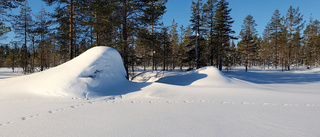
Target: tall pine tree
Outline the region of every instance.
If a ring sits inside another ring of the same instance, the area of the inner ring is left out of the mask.
[[[248,67],[250,62],[254,55],[257,44],[254,40],[254,36],[255,38],[257,34],[257,32],[255,28],[257,25],[255,22],[255,21],[251,15],[248,15],[245,19],[242,26],[240,27],[242,28],[240,32],[240,36],[242,40],[243,44],[244,47],[240,47],[242,52],[245,56],[245,71],[247,72]]]
[[[32,29],[34,23],[31,14],[31,9],[28,5],[28,3],[29,2],[25,1],[22,6],[20,11],[19,15],[15,16],[15,22],[12,23],[13,25],[14,30],[16,34],[16,37],[23,40],[23,45],[21,49],[22,59],[22,67],[24,71],[24,73],[28,73],[29,72],[28,65],[28,58],[29,56],[27,43],[29,40],[29,33],[31,33]]]
[[[215,15],[215,20],[214,33],[214,37],[216,44],[216,49],[217,53],[216,56],[217,62],[216,64],[220,71],[222,70],[223,59],[226,55],[226,52],[229,47],[229,45],[228,44],[230,39],[237,39],[230,34],[232,34],[236,33],[231,28],[234,21],[231,17],[230,15],[231,9],[228,8],[229,3],[224,0],[222,0],[218,2],[217,9]]]

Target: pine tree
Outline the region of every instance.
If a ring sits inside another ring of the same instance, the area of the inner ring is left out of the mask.
[[[152,70],[154,70],[156,65],[154,61],[155,60],[154,53],[156,51],[157,47],[156,48],[156,43],[155,28],[158,24],[159,26],[159,21],[160,19],[166,11],[166,7],[165,5],[167,2],[167,0],[146,0],[144,4],[143,13],[141,20],[144,25],[148,27],[150,26],[151,28],[151,35],[149,39],[150,41],[151,39],[151,52],[153,60],[152,63]]]
[[[302,16],[300,12],[299,14],[299,8],[294,9],[291,5],[286,15],[285,24],[288,29],[288,34],[289,32],[288,38],[289,36],[288,45],[288,53],[287,60],[288,62],[287,69],[290,70],[290,67],[293,62],[291,61],[293,49],[293,41],[295,34],[300,33],[304,24],[303,19],[303,14]]]
[[[320,54],[319,56],[320,50],[320,23],[318,20],[314,20],[311,18],[309,23],[303,33],[304,35],[304,40],[303,38],[304,43],[303,48],[304,49],[303,60],[305,61],[304,64],[310,66],[315,66],[316,64],[314,63],[319,62],[320,62]]]
[[[242,28],[240,34],[239,34],[243,42],[243,46],[245,47],[241,47],[242,49],[243,54],[245,54],[245,69],[246,73],[249,65],[249,64],[252,59],[254,54],[255,54],[257,44],[254,40],[254,36],[255,38],[257,34],[257,32],[255,28],[257,25],[255,22],[255,21],[251,15],[248,15],[245,19],[241,28]]]
[[[280,39],[281,28],[283,28],[283,26],[282,22],[283,18],[282,18],[278,9],[273,13],[273,15],[270,21],[266,27],[267,31],[269,34],[269,38],[268,38],[270,41],[272,53],[272,54],[269,56],[274,57],[270,60],[277,70],[277,66],[279,65],[279,57],[280,51],[279,53],[280,47]]]
[[[27,43],[29,40],[29,33],[31,33],[33,25],[34,24],[33,21],[31,14],[31,9],[28,5],[28,3],[26,0],[23,4],[19,15],[15,16],[15,22],[13,22],[13,27],[15,31],[17,39],[18,38],[23,39],[23,43],[24,42],[21,50],[22,54],[22,67],[24,71],[24,73],[28,73],[29,72],[28,67],[28,56],[29,56]]]
[[[216,51],[214,51],[214,45],[215,47],[214,38],[214,28],[215,22],[214,22],[217,0],[208,0],[206,4],[203,7],[205,25],[206,29],[208,29],[209,32],[208,36],[209,40],[208,44],[209,48],[210,64],[212,67],[214,64],[214,53],[216,53]]]
[[[69,31],[69,49],[68,47],[69,53],[69,58],[70,60],[73,59],[74,55],[74,20],[73,22],[74,18],[74,0],[42,0],[45,2],[49,5],[54,5],[52,4],[58,3],[60,5],[67,5],[62,8],[62,9],[66,9],[68,8],[69,13],[68,17]]]
[[[160,48],[163,55],[162,54],[163,63],[162,61],[163,69],[161,70],[165,71],[168,71],[168,58],[170,54],[170,53],[172,50],[170,46],[171,45],[170,38],[170,34],[168,32],[168,27],[163,27],[162,26],[161,31],[158,38],[160,42],[161,45]]]
[[[217,62],[216,64],[220,71],[222,70],[223,59],[226,55],[226,50],[227,50],[229,46],[228,44],[230,39],[237,39],[234,37],[230,35],[236,33],[231,28],[234,21],[230,16],[231,9],[228,8],[229,3],[224,0],[222,0],[218,2],[217,9],[215,15],[215,22],[214,20],[215,25],[213,31],[214,29],[214,37],[216,44],[216,49],[217,53],[216,56]]]
[[[39,44],[39,48],[38,48],[40,59],[40,70],[43,71],[45,66],[49,66],[47,65],[45,65],[46,60],[48,60],[48,53],[50,53],[45,51],[48,51],[48,47],[46,47],[47,44],[45,40],[46,40],[50,31],[49,26],[50,28],[51,22],[50,18],[49,13],[46,12],[44,8],[42,8],[39,12],[37,16],[36,17],[37,20],[36,23],[37,28],[36,26],[34,33],[38,34],[40,43]]]
[[[60,6],[56,8],[54,13],[53,18],[55,18],[55,22],[58,24],[56,28],[54,29],[57,31],[55,36],[57,40],[56,41],[59,50],[60,60],[63,62],[65,62],[70,59],[70,56],[68,56],[69,52],[68,47],[69,49],[69,26],[68,24],[69,20],[68,13],[68,9],[65,7],[60,7]]]
[[[199,39],[202,35],[203,30],[204,32],[203,25],[204,27],[203,18],[202,1],[203,0],[197,0],[199,1],[195,2],[192,1],[191,11],[192,11],[191,19],[190,20],[192,29],[195,33],[195,45],[196,63],[196,68],[198,69],[200,66],[199,60],[200,56],[199,57],[200,51],[199,53],[200,39]]]
[[[7,13],[7,10],[10,10],[14,8],[18,8],[23,1],[24,3],[24,0],[2,0],[0,3],[0,38],[4,36],[7,33],[11,31],[11,27],[9,26],[5,26],[7,25],[3,22],[5,22],[9,20],[5,17],[10,17],[11,15]]]
[[[178,29],[177,31],[178,24],[174,22],[176,21],[174,20],[173,19],[172,24],[170,27],[170,39],[172,50],[172,68],[174,71],[175,67],[177,61],[174,59],[178,58],[179,54],[178,56],[179,48],[179,42]]]
[[[17,43],[18,42],[13,42],[9,43],[13,46],[10,46],[13,48],[9,48],[7,49],[8,53],[8,56],[6,58],[6,63],[5,61],[6,66],[11,67],[13,72],[14,72],[15,67],[18,67],[19,57],[19,49]]]

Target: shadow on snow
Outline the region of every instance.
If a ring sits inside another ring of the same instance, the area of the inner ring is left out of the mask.
[[[288,71],[270,70],[262,71],[264,70],[248,70],[248,72],[243,71],[245,70],[239,69],[235,69],[228,73],[224,73],[225,75],[226,76],[239,79],[242,80],[258,84],[290,84],[307,83],[320,82],[320,74],[318,73],[313,72],[307,73],[293,73],[296,71]]]
[[[161,83],[173,85],[183,86],[187,86],[200,79],[206,78],[208,76],[205,74],[201,74],[194,72],[193,73],[181,74],[179,75],[167,76],[155,82]]]

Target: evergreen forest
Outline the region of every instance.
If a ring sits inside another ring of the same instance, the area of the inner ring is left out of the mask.
[[[174,70],[180,70],[184,68],[195,69],[205,66],[215,66],[220,70],[230,70],[236,66],[245,66],[245,71],[249,71],[253,66],[259,66],[263,69],[280,69],[287,71],[300,67],[318,67],[320,62],[320,22],[311,18],[307,21],[303,20],[303,16],[299,11],[299,7],[288,7],[287,13],[283,16],[276,8],[262,34],[258,34],[256,29],[257,25],[253,16],[247,15],[243,20],[241,31],[236,33],[232,28],[234,21],[230,14],[231,9],[227,0],[193,0],[190,15],[190,25],[186,26],[179,25],[174,19],[169,27],[162,24],[162,17],[166,12],[166,6],[167,0],[43,0],[47,5],[56,7],[53,12],[49,12],[44,8],[37,13],[33,13],[26,0],[8,0],[0,2],[0,39],[6,39],[6,34],[12,30],[15,34],[15,40],[7,44],[0,43],[0,67],[9,67],[13,69],[20,66],[26,74],[41,71],[61,64],[74,58],[94,46],[107,46],[117,49],[121,54],[127,74],[127,78],[132,77],[137,68],[167,71]],[[19,14],[12,15],[12,9],[19,9]]]

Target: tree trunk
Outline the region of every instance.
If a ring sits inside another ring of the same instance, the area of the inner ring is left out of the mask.
[[[69,27],[69,32],[70,30],[69,35],[69,56],[70,60],[73,59],[73,0],[70,0],[70,7],[69,11],[70,9],[69,14],[70,14],[69,17],[69,24],[70,22]]]
[[[123,27],[122,29],[123,33],[123,38],[124,46],[123,44],[124,48],[123,46],[124,54],[124,64],[126,72],[126,78],[129,79],[128,66],[128,52],[127,37],[128,39],[127,32],[127,0],[123,0],[123,25],[122,23]]]

